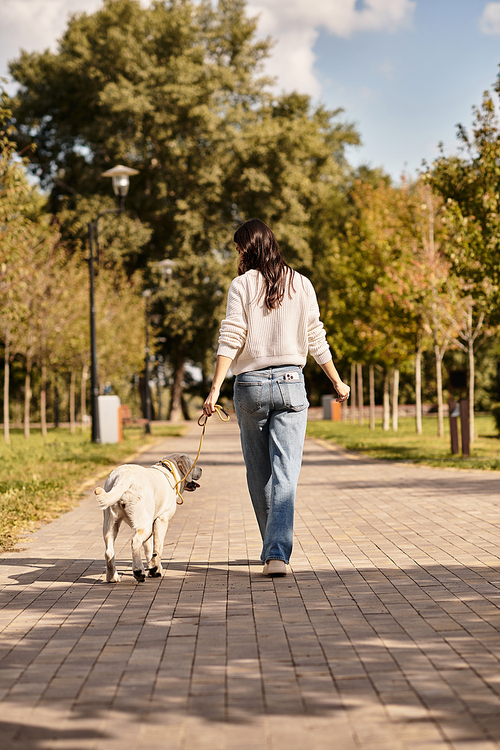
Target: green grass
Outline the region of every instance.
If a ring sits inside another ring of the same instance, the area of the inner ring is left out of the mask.
[[[419,436],[415,431],[415,420],[411,418],[400,418],[398,432],[383,432],[381,420],[376,422],[376,429],[371,431],[368,426],[351,425],[347,423],[328,421],[312,421],[308,423],[307,434],[311,437],[315,437],[329,440],[351,450],[362,453],[373,458],[395,461],[425,464],[430,466],[474,469],[500,470],[500,440],[496,433],[493,418],[487,415],[476,415],[475,422],[476,439],[472,447],[470,458],[462,458],[460,454],[452,457],[449,430],[449,421],[445,420],[445,437],[437,438],[437,417],[428,417],[423,419],[423,435]]]
[[[33,430],[27,441],[20,430],[11,430],[11,444],[7,444],[0,439],[0,550],[11,549],[24,531],[34,528],[38,523],[50,520],[75,504],[78,486],[84,481],[106,475],[108,469],[138,451],[142,446],[155,444],[159,438],[182,435],[186,428],[182,426],[153,425],[151,436],[145,436],[143,427],[126,427],[123,443],[99,445],[90,443],[90,430],[83,434],[79,429],[73,436],[67,429],[52,429],[44,440],[39,430]]]

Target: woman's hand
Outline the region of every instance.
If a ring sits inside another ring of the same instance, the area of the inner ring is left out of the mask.
[[[220,389],[212,387],[209,394],[206,399],[203,405],[202,409],[204,414],[208,417],[212,415],[216,411],[215,406],[219,397]]]
[[[340,403],[345,402],[349,397],[351,388],[342,381],[331,359],[328,362],[320,365],[323,370],[332,383],[338,395],[336,401]]]
[[[337,392],[338,396],[339,397],[335,400],[340,403],[345,402],[349,398],[350,392],[350,387],[341,381],[334,383],[334,387]]]
[[[216,362],[215,372],[210,391],[202,407],[203,413],[207,416],[211,416],[216,411],[215,407],[220,394],[220,389],[228,370],[232,360],[228,357],[218,354]]]

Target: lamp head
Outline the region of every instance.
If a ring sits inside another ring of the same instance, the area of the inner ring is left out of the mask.
[[[129,187],[129,177],[138,174],[138,170],[121,165],[117,165],[117,166],[102,173],[102,176],[112,178],[112,184],[115,195],[123,200],[127,195]]]
[[[156,265],[161,274],[164,278],[169,279],[172,275],[174,269],[178,265],[176,261],[169,259],[160,260]]]

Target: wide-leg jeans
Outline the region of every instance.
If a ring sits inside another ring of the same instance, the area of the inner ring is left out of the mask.
[[[286,365],[237,374],[234,386],[234,404],[240,431],[242,449],[245,462],[248,488],[263,541],[261,560],[278,559],[288,564],[293,545],[293,527],[295,496],[301,465],[307,418],[308,403],[302,370],[299,366]]]

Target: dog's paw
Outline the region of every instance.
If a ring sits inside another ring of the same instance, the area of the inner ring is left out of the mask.
[[[148,569],[148,577],[152,577],[154,578],[158,577],[162,577],[162,571],[156,566]]]
[[[146,577],[144,571],[140,570],[133,570],[133,574],[135,579],[139,582],[144,582]]]
[[[120,582],[121,578],[121,576],[117,573],[116,573],[111,577],[107,578],[107,583],[116,583]]]

